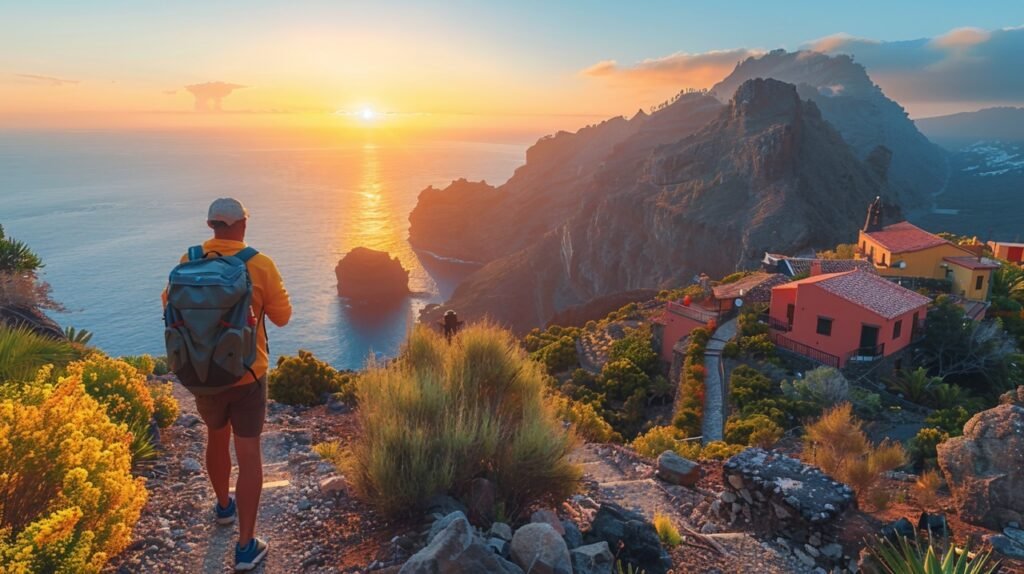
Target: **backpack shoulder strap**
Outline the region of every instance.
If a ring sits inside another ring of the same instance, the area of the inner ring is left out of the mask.
[[[188,248],[187,255],[188,261],[194,261],[205,258],[204,257],[203,245],[195,245]]]
[[[246,247],[234,255],[236,258],[240,259],[243,263],[247,263],[250,259],[259,253],[259,251],[252,247]]]

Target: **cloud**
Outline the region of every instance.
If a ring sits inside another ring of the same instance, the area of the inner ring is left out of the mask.
[[[715,84],[731,71],[737,63],[749,57],[763,54],[762,50],[737,49],[705,52],[696,54],[678,53],[660,58],[645,60],[629,66],[621,66],[614,60],[606,60],[598,62],[580,72],[581,76],[600,79],[614,83],[646,88],[669,86],[676,88],[705,88]]]
[[[909,108],[963,107],[981,107],[987,105],[1024,104],[1024,67],[1019,63],[1024,50],[1024,26],[991,30],[963,27],[935,37],[900,41],[883,41],[840,33],[807,42],[801,48],[829,54],[848,54],[864,65],[872,79],[892,98]],[[582,76],[632,88],[641,93],[650,88],[670,85],[676,89],[691,87],[709,87],[729,74],[735,61],[762,54],[761,50],[740,48],[693,54],[679,53],[624,66],[613,60],[600,61],[579,72]]]
[[[64,79],[50,76],[33,74],[16,74],[16,76],[25,79],[46,84],[53,87],[58,87],[66,85],[70,85],[79,84],[81,81]]]
[[[222,100],[228,96],[236,90],[245,88],[248,86],[217,81],[188,85],[184,88],[193,95],[195,99],[195,111],[222,111]]]

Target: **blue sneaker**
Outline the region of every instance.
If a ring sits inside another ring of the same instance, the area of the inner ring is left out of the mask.
[[[219,503],[215,503],[215,514],[217,524],[225,525],[232,524],[235,520],[237,513],[235,500],[233,497],[229,497],[229,503],[226,508],[222,508]]]
[[[266,555],[268,550],[268,544],[264,541],[256,537],[252,538],[247,546],[241,547],[236,544],[235,557],[235,571],[250,571],[256,568]]]

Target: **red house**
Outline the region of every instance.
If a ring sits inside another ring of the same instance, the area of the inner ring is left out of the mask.
[[[842,368],[852,361],[872,361],[895,354],[908,346],[918,333],[925,317],[929,298],[895,284],[877,275],[862,271],[850,271],[841,273],[822,274],[774,287],[770,307],[770,327],[773,341],[780,347],[833,367]]]

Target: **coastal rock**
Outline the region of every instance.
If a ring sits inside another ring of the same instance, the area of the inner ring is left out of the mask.
[[[938,446],[938,462],[953,497],[958,514],[962,520],[998,530],[1010,521],[1024,521],[1024,407],[1014,404],[1002,404],[994,408],[978,413],[965,424],[963,436],[952,438]]]
[[[512,560],[526,571],[537,574],[573,574],[568,548],[560,534],[548,523],[530,523],[518,529],[513,536],[510,553]]]
[[[345,297],[358,301],[373,301],[400,298],[409,293],[408,282],[409,272],[404,269],[397,257],[391,258],[388,253],[361,247],[357,247],[345,255],[338,263],[335,269],[339,296]]]
[[[602,541],[598,543],[582,546],[571,551],[571,561],[574,574],[611,574],[613,569],[614,557],[609,548],[607,543]]]

